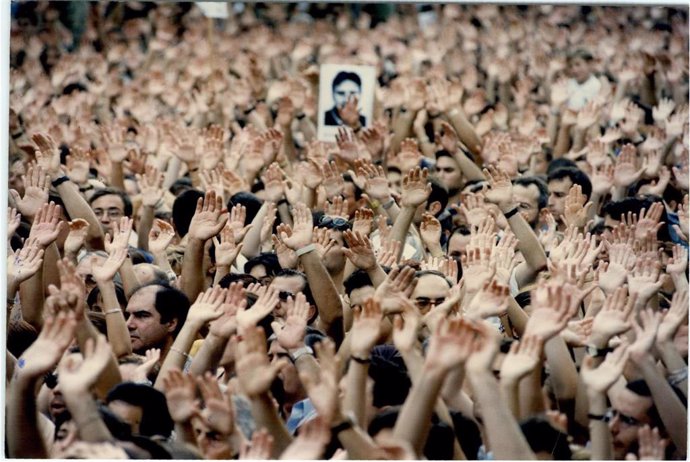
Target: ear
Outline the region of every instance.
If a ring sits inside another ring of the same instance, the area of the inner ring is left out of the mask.
[[[436,215],[440,212],[442,208],[440,202],[438,201],[434,201],[429,205],[428,210],[431,214]]]
[[[167,323],[169,333],[174,333],[178,324],[178,319],[176,318],[172,318],[172,320]]]
[[[309,305],[308,318],[306,319],[310,320],[316,316],[317,310],[315,306],[313,305]]]

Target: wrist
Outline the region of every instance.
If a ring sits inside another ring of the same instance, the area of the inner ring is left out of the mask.
[[[517,209],[517,205],[511,202],[505,202],[507,203],[502,203],[496,204],[504,215],[507,213]]]
[[[594,333],[590,335],[588,344],[593,347],[597,349],[602,349],[607,348],[609,343],[610,337],[602,335],[594,334]]]

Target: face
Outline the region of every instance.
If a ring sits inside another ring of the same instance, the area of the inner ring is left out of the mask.
[[[540,152],[533,154],[535,161],[533,165],[533,174],[538,175],[545,175],[548,167],[548,163],[545,152],[541,151]]]
[[[402,176],[398,171],[387,172],[387,178],[389,183],[389,187],[394,191],[399,194],[401,187]]]
[[[270,287],[282,292],[278,306],[274,309],[273,316],[282,318],[285,317],[286,311],[286,302],[288,295],[293,297],[304,289],[305,283],[302,277],[298,276],[279,276],[274,278],[270,285]]]
[[[95,213],[99,221],[104,232],[108,232],[112,234],[112,223],[124,216],[124,204],[122,198],[116,195],[105,195],[92,202],[91,206]]]
[[[265,266],[263,265],[255,265],[250,271],[250,275],[258,279],[262,279],[267,276],[267,272]]]
[[[466,248],[469,243],[471,236],[469,235],[464,235],[458,232],[457,232],[450,237],[448,244],[448,255],[455,258],[459,258],[464,253]]]
[[[323,257],[323,263],[329,273],[334,274],[340,273],[344,268],[346,259],[343,253],[343,245],[344,243],[341,231],[331,229],[329,232],[330,238],[336,242],[327,253]]]
[[[51,457],[58,458],[62,458],[63,453],[72,446],[72,444],[78,440],[78,428],[75,422],[70,419],[62,424],[56,432],[55,441],[53,448],[54,453]]]
[[[586,81],[590,74],[590,70],[589,65],[584,59],[580,58],[576,58],[571,60],[570,65],[570,71],[571,75],[578,83],[582,83]]]
[[[565,205],[565,199],[572,185],[572,181],[566,177],[565,178],[552,180],[548,184],[549,193],[548,206],[549,209],[555,218],[559,217],[563,214]]]
[[[282,381],[284,390],[287,396],[292,398],[296,398],[303,395],[304,391],[299,378],[297,369],[293,363],[289,361],[278,373],[278,377]],[[280,346],[277,341],[273,341],[270,346],[269,351],[269,355],[271,362],[275,362],[283,357],[287,357],[287,351]]]
[[[136,292],[129,300],[126,311],[127,315],[127,327],[129,331],[132,344],[133,351],[138,354],[144,354],[147,349],[157,347],[161,347],[173,333],[178,321],[174,319],[167,323],[161,325],[161,318],[159,313],[155,307],[155,296],[160,287],[154,286],[150,287],[146,287]]]
[[[123,401],[116,400],[108,404],[108,408],[124,422],[129,424],[134,434],[138,434],[143,411],[141,407],[132,405]]]
[[[427,274],[419,278],[416,286],[413,292],[412,297],[417,307],[423,315],[427,313],[436,306],[442,303],[449,296],[450,288],[445,278],[434,274]]]
[[[624,459],[626,455],[638,440],[638,430],[641,425],[650,423],[648,412],[653,404],[652,398],[640,396],[626,389],[622,389],[612,394],[611,398],[613,414],[613,418],[609,423],[609,427],[612,436],[614,449],[614,457],[620,460]]]
[[[350,306],[354,309],[362,306],[368,299],[373,297],[376,289],[372,286],[365,286],[363,287],[352,290],[349,297],[350,301]]]
[[[462,179],[462,175],[455,160],[447,156],[443,156],[438,158],[436,165],[437,176],[441,183],[449,190],[456,190],[461,187]]]
[[[350,80],[346,80],[334,87],[333,92],[333,98],[336,106],[340,108],[345,105],[350,97],[354,96],[360,99],[361,93],[361,88],[354,82]]]
[[[539,188],[535,185],[531,184],[526,187],[522,185],[513,185],[513,199],[524,219],[533,227],[535,226],[538,220],[539,206]]]
[[[23,176],[27,173],[23,162],[19,161],[12,164],[9,169],[9,180],[8,184],[10,189],[14,189],[18,191],[21,196],[23,196],[25,191],[24,187]]]

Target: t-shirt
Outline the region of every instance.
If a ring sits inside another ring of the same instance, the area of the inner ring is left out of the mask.
[[[591,75],[584,83],[580,84],[574,79],[570,79],[568,83],[569,94],[571,95],[568,101],[568,108],[574,110],[579,110],[588,102],[595,98],[601,88],[601,82],[593,75]]]

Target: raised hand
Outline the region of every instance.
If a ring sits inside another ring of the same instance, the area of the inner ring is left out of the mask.
[[[428,170],[415,167],[406,174],[402,181],[402,205],[409,207],[417,207],[427,200],[432,190],[431,185],[427,180],[428,178]]]
[[[424,213],[422,217],[422,221],[420,225],[420,234],[425,245],[430,251],[436,250],[441,251],[441,246],[440,242],[442,230],[440,222],[430,213]]]
[[[198,387],[204,402],[204,408],[200,416],[209,427],[212,430],[224,436],[229,436],[234,431],[234,410],[231,398],[228,394],[221,391],[217,378],[208,370],[203,377],[197,377],[196,380]]]
[[[381,246],[376,254],[376,259],[380,266],[394,267],[398,262],[398,256],[400,252],[401,242],[396,240],[386,240]],[[382,232],[381,235],[382,239],[387,239],[386,234]]]
[[[74,146],[70,148],[70,154],[65,158],[67,174],[71,181],[79,185],[85,184],[88,181],[91,158],[91,152],[80,149],[79,147]]]
[[[279,370],[283,368],[288,362],[287,358],[282,358],[272,363],[269,360],[266,349],[266,339],[263,329],[259,327],[253,326],[245,329],[242,335],[242,340],[238,343],[236,369],[241,389],[248,397],[252,398],[268,392]]]
[[[32,139],[39,149],[35,153],[38,165],[53,179],[59,177],[61,173],[60,152],[57,145],[50,135],[43,133],[37,133],[32,135]]]
[[[388,180],[382,166],[377,166],[370,162],[361,160],[355,163],[356,170],[359,177],[365,178],[365,183],[363,188],[370,197],[375,200],[382,201],[388,200],[391,196],[391,193]]]
[[[656,338],[656,343],[660,346],[666,343],[672,342],[675,335],[680,326],[687,317],[688,313],[688,290],[684,289],[675,292],[672,299],[670,308],[665,314],[659,326]]]
[[[639,258],[635,265],[633,273],[628,275],[629,290],[631,295],[637,295],[638,306],[643,306],[658,292],[664,282],[659,279],[661,268],[661,264],[651,257]]]
[[[473,350],[473,345],[474,335],[476,331],[474,325],[463,319],[443,319],[437,324],[431,337],[425,363],[425,370],[430,371],[439,371],[444,373],[455,367],[460,365],[466,362],[470,356]]]
[[[198,295],[197,299],[188,311],[186,322],[187,323],[200,327],[211,321],[220,317],[223,313],[221,306],[225,298],[226,290],[216,286],[216,287],[207,289],[206,291]]]
[[[580,372],[582,380],[587,387],[589,393],[600,394],[604,394],[618,379],[622,373],[629,356],[628,345],[623,343],[612,352],[608,354],[603,362],[596,368],[594,368],[594,359],[590,356],[586,356],[583,360]]]
[[[23,178],[25,191],[24,192],[24,197],[20,198],[19,193],[14,190],[9,190],[14,198],[18,211],[25,217],[30,219],[34,217],[38,212],[48,201],[49,196],[48,193],[50,186],[50,176],[46,175],[40,165],[29,166],[26,174]]]
[[[648,211],[644,208],[640,211],[639,220],[636,214],[629,214],[627,218],[628,225],[629,224],[635,225],[635,239],[643,239],[650,232],[655,233],[662,227],[664,223],[660,221],[664,210],[664,206],[662,202],[655,202],[650,207]]]
[[[376,288],[375,297],[380,304],[382,311],[386,314],[397,313],[401,312],[406,305],[404,300],[409,299],[416,284],[415,271],[412,267],[406,267],[402,269],[398,268],[392,269],[388,274],[385,280]]]
[[[534,335],[540,338],[545,342],[561,332],[578,309],[578,303],[573,303],[573,296],[561,286],[549,285],[542,281],[537,288],[532,293],[532,300],[533,310],[527,324],[525,336],[530,335]]]
[[[273,162],[266,170],[262,177],[262,181],[264,184],[264,192],[267,200],[274,202],[278,202],[284,197],[284,190],[283,185],[284,175],[277,162]]]
[[[114,221],[112,225],[113,235],[112,237],[110,233],[106,233],[104,242],[106,251],[111,253],[119,249],[128,249],[130,236],[132,231],[133,221],[130,217],[121,217],[120,222]]]
[[[175,236],[174,230],[171,224],[161,219],[155,219],[148,237],[149,239],[149,249],[153,254],[165,252]]]
[[[34,238],[41,247],[46,248],[57,239],[64,222],[60,221],[61,207],[52,202],[48,204],[44,204],[37,212],[29,234],[29,238]]]
[[[136,176],[139,186],[143,206],[156,207],[164,195],[165,191],[162,187],[163,186],[164,176],[155,166],[146,165],[144,175],[137,174]]]
[[[343,238],[347,244],[347,248],[343,248],[343,254],[358,268],[366,270],[370,270],[375,268],[377,261],[371,243],[367,237],[361,233],[347,230],[343,234]]]
[[[300,426],[298,435],[280,456],[280,460],[319,460],[324,458],[325,449],[331,439],[331,432],[327,422],[319,416],[306,422]]]
[[[198,200],[195,213],[190,223],[189,232],[190,238],[204,242],[219,233],[227,222],[228,216],[224,211],[222,197],[217,196],[213,190],[205,193],[205,197]]]
[[[194,377],[182,372],[178,369],[170,369],[167,376],[163,378],[163,387],[170,414],[174,422],[184,424],[200,414],[200,403],[197,397],[197,389]]]
[[[239,308],[237,312],[237,319],[240,335],[244,331],[255,326],[263,319],[272,312],[279,302],[279,294],[275,289],[271,288],[261,287],[258,292],[258,297],[255,303],[248,309]]]
[[[36,241],[32,239],[28,239],[19,251],[8,252],[7,265],[7,270],[8,286],[16,286],[29,279],[38,272],[43,262],[43,258],[44,250],[40,247]]]
[[[359,150],[356,137],[354,133],[350,128],[344,127],[339,127],[336,136],[336,142],[339,149],[336,153],[337,156],[345,162],[349,164],[353,164],[355,160],[359,159],[362,155]]]
[[[115,123],[105,128],[102,131],[103,142],[112,162],[123,162],[127,156],[127,149],[125,145],[125,140],[127,129],[124,125]]]
[[[309,316],[309,305],[306,300],[306,296],[302,293],[298,293],[294,299],[290,296],[287,300],[286,316],[285,323],[282,325],[276,321],[271,323],[272,328],[275,333],[280,346],[287,350],[296,349],[304,344],[304,337],[306,334],[307,323]]]
[[[354,219],[352,227],[352,231],[361,233],[364,236],[369,236],[372,231],[374,214],[372,210],[367,208],[360,208],[355,211]]]
[[[73,340],[77,323],[73,313],[61,312],[55,316],[48,315],[44,320],[43,326],[37,338],[19,358],[16,366],[18,378],[36,379],[53,369]]]
[[[360,125],[359,118],[358,101],[357,96],[351,95],[345,104],[337,108],[337,111],[340,118],[350,127],[356,128]]]
[[[209,333],[221,338],[231,338],[229,337],[238,331],[237,313],[245,309],[247,304],[246,292],[241,282],[235,281],[228,287],[225,298],[221,304],[222,315],[218,318],[212,321],[209,325]]]
[[[335,351],[335,345],[331,339],[326,339],[315,346],[315,350],[320,366],[320,370],[317,379],[308,373],[301,371],[299,375],[301,381],[312,403],[316,409],[320,417],[330,424],[334,422],[334,417],[340,413],[339,383],[341,366],[340,365],[340,360]]]
[[[243,441],[240,449],[239,460],[266,460],[270,459],[272,452],[274,438],[271,436],[266,428],[263,428],[254,432],[251,439],[251,442]]]
[[[617,187],[626,188],[640,179],[645,170],[645,166],[638,170],[636,167],[637,156],[636,149],[632,144],[627,144],[623,146],[620,154],[616,160],[614,171],[614,185]]]
[[[227,224],[233,231],[235,243],[241,242],[244,238],[246,234],[252,226],[251,224],[245,226],[244,224],[246,220],[246,207],[242,205],[238,204],[233,206],[229,214],[229,219]]]
[[[83,219],[78,218],[69,222],[68,221],[69,232],[67,237],[64,242],[63,247],[66,256],[69,255],[76,257],[79,252],[84,245],[88,232],[89,225],[87,221]]]
[[[15,208],[8,207],[7,223],[8,229],[7,234],[8,240],[11,239],[15,232],[18,228],[21,223],[21,214],[19,214]]]
[[[635,333],[635,341],[629,347],[630,359],[635,362],[639,363],[646,359],[651,354],[651,350],[655,343],[657,334],[661,321],[661,314],[650,309],[640,310],[639,316],[640,322],[633,322],[633,326]]]
[[[634,268],[636,259],[634,252],[627,244],[609,244],[609,263],[599,262],[598,273],[599,285],[606,294],[609,295],[626,282],[628,275]]]
[[[280,239],[285,245],[293,250],[298,250],[308,245],[312,242],[313,226],[313,218],[311,212],[303,203],[299,203],[294,207],[292,212],[293,216],[293,223],[292,234],[288,235],[285,231],[280,233]]]
[[[135,382],[139,382],[148,380],[149,374],[155,365],[159,362],[161,355],[160,349],[156,348],[146,349],[144,361],[133,370],[131,377],[128,379]],[[123,376],[123,380],[126,380]]]
[[[684,277],[684,274],[688,266],[688,250],[683,246],[679,244],[675,244],[673,248],[672,252],[672,258],[668,262],[666,268],[666,272],[671,275],[676,275],[679,277]]]
[[[584,228],[588,220],[590,210],[595,205],[591,202],[588,202],[586,197],[582,192],[582,187],[576,183],[570,189],[568,194],[565,199],[563,220],[566,226],[575,226],[578,228]]]
[[[344,191],[345,185],[344,180],[335,162],[331,161],[332,162],[324,162],[322,169],[323,175],[323,183],[326,193],[326,197],[331,197],[342,194]]]
[[[81,399],[89,393],[106,367],[109,361],[114,356],[105,335],[98,334],[96,340],[90,338],[86,342],[85,349],[81,352],[84,358],[82,362],[71,356],[61,363],[58,372],[60,379],[60,388],[67,398],[70,396],[76,399]]]
[[[638,428],[638,454],[639,460],[666,460],[666,448],[668,444],[668,440],[660,437],[658,428],[651,429],[648,424]],[[630,453],[626,455],[626,460],[636,460],[635,455]]]
[[[511,346],[510,350],[502,364],[500,373],[501,381],[514,384],[519,383],[521,379],[528,375],[532,371],[540,364],[543,345],[541,338],[534,336],[524,336],[520,342],[514,341]]]
[[[415,306],[410,301],[405,305],[402,313],[395,316],[393,324],[393,341],[396,348],[402,353],[408,352],[412,350],[418,342],[418,333],[421,322],[421,317]]]
[[[512,201],[512,184],[510,178],[507,173],[493,166],[490,166],[486,169],[484,169],[484,174],[487,178],[490,189],[485,194],[485,199],[488,201],[497,205],[501,208],[508,206]]]
[[[217,266],[230,267],[237,257],[242,248],[243,244],[241,242],[238,246],[235,241],[233,229],[229,226],[229,222],[221,231],[220,236],[220,242],[217,237],[212,238],[215,245],[215,257]]]
[[[481,290],[474,295],[466,310],[466,315],[471,319],[487,318],[495,316],[500,316],[506,313],[510,297],[510,291],[507,285],[499,283],[494,279],[489,279],[484,284]]]
[[[611,337],[621,334],[629,330],[631,326],[630,319],[635,304],[636,296],[627,297],[627,286],[621,286],[610,294],[606,299],[602,308],[595,316],[592,325],[592,331],[590,337],[590,342],[595,346],[602,348],[607,346]]]
[[[100,265],[94,265],[92,268],[92,273],[96,282],[103,283],[111,281],[119,270],[126,259],[128,255],[127,249],[117,248],[112,250],[108,257],[108,259]]]
[[[369,358],[370,351],[376,344],[381,334],[383,314],[379,303],[374,298],[370,298],[363,304],[361,308],[354,311],[354,319],[352,327],[350,331],[350,341],[351,355],[356,358],[365,359]]]
[[[60,282],[60,291],[73,296],[74,303],[70,303],[69,309],[73,310],[77,321],[80,322],[84,319],[84,310],[86,297],[85,290],[85,283],[82,277],[78,275],[74,264],[65,258],[57,261],[57,266]],[[57,292],[56,288],[51,292]]]
[[[286,224],[280,224],[277,228],[278,235],[274,234],[272,236],[272,240],[273,246],[278,258],[281,268],[296,268],[298,263],[298,258],[295,252],[284,243],[279,236],[284,233],[288,236],[292,236],[292,230],[290,226]]]

